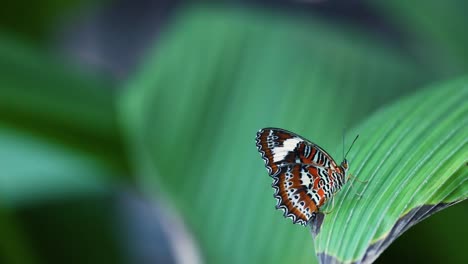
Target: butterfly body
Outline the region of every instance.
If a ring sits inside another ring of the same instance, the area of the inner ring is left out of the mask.
[[[273,178],[273,182],[272,186],[275,190],[274,196],[277,200],[276,208],[284,210],[284,216],[292,219],[294,223],[306,225],[315,218],[316,214],[321,206],[337,192],[341,189],[345,182],[348,168],[348,163],[346,158],[339,166],[328,153],[317,145],[306,139],[289,131],[277,128],[265,128],[258,131],[256,139],[256,145],[264,161],[269,174]]]

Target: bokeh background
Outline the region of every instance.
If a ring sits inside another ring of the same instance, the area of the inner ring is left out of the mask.
[[[337,157],[341,157],[342,133],[381,108],[430,85],[460,77],[468,71],[468,4],[458,0],[444,1],[220,1],[215,3],[191,1],[47,1],[2,3],[0,17],[0,263],[316,263],[310,230],[293,225],[274,209],[271,184],[254,144],[255,132],[262,127],[275,126],[295,131],[315,141]],[[438,213],[409,230],[378,259],[381,264],[399,261],[433,263],[468,263],[466,248],[468,208],[465,202]]]

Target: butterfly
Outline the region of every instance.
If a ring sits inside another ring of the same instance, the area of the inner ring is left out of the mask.
[[[286,130],[277,128],[265,128],[257,131],[256,141],[256,145],[261,156],[264,160],[269,174],[273,179],[274,196],[277,201],[276,208],[284,210],[284,216],[290,218],[295,223],[305,226],[315,219],[320,207],[328,200],[332,198],[340,190],[347,180],[348,162],[345,155],[342,163],[339,166],[332,157],[327,152],[317,145],[306,139],[296,134]]]

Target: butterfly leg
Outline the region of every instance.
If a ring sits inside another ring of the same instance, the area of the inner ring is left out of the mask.
[[[366,183],[369,181],[367,180],[363,181],[358,179],[358,178],[350,174],[349,175],[347,181],[349,181],[349,179],[353,179],[358,182],[361,183]]]
[[[331,210],[328,211],[324,211],[324,214],[328,214],[332,213],[332,212],[334,208],[334,194],[331,198],[332,202],[332,206]]]
[[[350,178],[355,180],[359,182],[360,183],[367,183],[368,181],[369,180],[364,181],[358,180],[358,178],[354,176],[352,176],[351,173],[348,177],[348,181]],[[356,192],[355,191],[355,195],[356,195],[360,198],[358,199],[362,198],[362,196],[363,192],[360,193]],[[353,186],[353,181],[351,181],[350,184],[350,188],[354,187]]]

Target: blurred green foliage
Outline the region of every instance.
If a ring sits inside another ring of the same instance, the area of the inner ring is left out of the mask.
[[[2,94],[0,98],[0,110],[2,120],[8,124],[35,133],[55,142],[62,142],[73,147],[87,152],[99,159],[103,159],[124,171],[128,168],[125,156],[116,113],[116,90],[112,88],[110,80],[93,74],[87,73],[78,67],[74,67],[47,52],[43,54],[23,43],[0,36],[0,74]]]
[[[231,8],[180,8],[153,48],[149,50],[137,72],[124,83],[116,85],[102,76],[87,73],[40,49],[56,17],[64,15],[62,5],[49,1],[40,6],[49,9],[30,18],[29,22],[21,25],[11,21],[14,15],[3,16],[0,38],[0,175],[0,260],[9,263],[62,263],[67,260],[76,263],[123,263],[129,261],[128,248],[123,248],[125,227],[118,223],[123,212],[117,210],[115,196],[120,188],[141,190],[148,201],[159,199],[179,213],[200,246],[202,258],[211,263],[257,263],[312,262],[316,259],[312,239],[308,230],[293,225],[274,209],[273,189],[254,145],[255,131],[266,126],[284,127],[306,136],[326,149],[337,159],[341,158],[342,131],[366,122],[372,114],[387,105],[397,103],[430,83],[466,72],[466,40],[455,29],[464,24],[466,18],[453,4],[442,10],[432,3],[421,11],[418,3],[386,2],[371,5],[407,35],[406,41],[412,49],[404,50],[372,35],[365,28],[342,24],[313,15],[296,17],[292,12]],[[431,260],[423,249],[432,241],[447,262],[463,262],[467,255],[456,246],[464,243],[464,236],[458,234],[466,217],[466,203],[454,208],[453,213],[431,216],[428,228],[411,230],[413,240],[404,237],[402,247],[392,255],[384,254],[390,260],[400,259],[409,245],[422,254],[416,260]],[[36,44],[29,45],[17,40],[18,34],[20,39],[36,39]],[[460,101],[466,98],[466,86],[461,86]],[[359,143],[364,149],[370,141],[361,138]],[[421,13],[431,14],[432,20],[422,18]],[[385,125],[378,113],[373,119]],[[448,219],[459,226],[442,224]],[[439,15],[442,11],[449,12],[450,16]]]
[[[50,40],[50,35],[53,30],[57,30],[62,24],[58,22],[65,22],[70,17],[74,18],[79,16],[85,10],[89,11],[90,7],[98,5],[105,1],[76,0],[70,1],[43,0],[41,1],[32,1],[26,3],[22,1],[4,1],[0,10],[0,29],[10,35],[28,42],[33,42],[40,46],[46,47]]]
[[[449,76],[466,73],[468,68],[468,35],[465,27],[468,23],[468,17],[464,14],[468,7],[468,3],[463,1],[438,1],[434,0],[424,1],[406,1],[402,0],[392,1],[379,0],[381,1],[367,1],[373,6],[393,23],[398,26],[399,30],[407,37],[407,45],[411,47],[412,53],[417,56],[433,69],[437,74]]]

